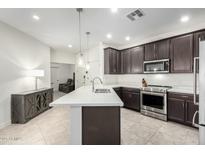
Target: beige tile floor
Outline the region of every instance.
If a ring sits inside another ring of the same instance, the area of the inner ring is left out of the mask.
[[[144,116],[137,112],[122,108],[121,111],[121,140],[122,144],[152,144],[156,145],[161,144],[198,144],[198,130],[196,129],[171,122],[164,122],[150,117]],[[61,107],[55,107],[38,116],[27,123],[22,125],[20,124],[14,124],[6,127],[0,130],[0,144],[69,144],[69,108]],[[63,95],[62,93],[55,93],[55,99]]]

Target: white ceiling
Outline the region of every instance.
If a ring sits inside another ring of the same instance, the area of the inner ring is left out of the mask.
[[[94,46],[101,41],[108,44],[119,47],[124,46],[129,43],[133,43],[134,41],[151,37],[161,34],[190,27],[198,24],[205,23],[205,9],[154,9],[150,8],[142,9],[145,14],[146,15],[142,18],[133,22],[129,21],[126,17],[127,14],[135,10],[134,8],[130,9],[119,9],[116,14],[111,13],[110,9],[106,8],[107,9],[84,9],[82,15],[82,41],[83,49],[87,48],[86,47],[86,37],[85,32],[91,32],[90,41],[90,46]],[[73,52],[79,52],[78,23],[78,14],[75,9],[30,9],[0,9],[0,20],[30,35],[56,49],[67,50]],[[190,15],[190,21],[186,23],[180,23],[180,17],[184,15]],[[32,17],[33,14],[39,15],[40,19],[39,21],[35,21]],[[107,32],[113,34],[113,38],[109,40],[106,37]],[[130,42],[125,41],[125,36],[129,35],[131,38]],[[72,44],[74,48],[68,48],[67,45]]]

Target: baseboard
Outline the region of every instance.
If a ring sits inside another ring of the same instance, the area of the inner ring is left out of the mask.
[[[9,125],[11,125],[11,121],[6,121],[8,122],[0,123],[0,129],[1,129]]]

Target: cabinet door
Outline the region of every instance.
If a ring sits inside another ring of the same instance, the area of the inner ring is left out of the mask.
[[[95,107],[97,106],[93,106],[87,107],[89,106],[85,107],[82,107],[82,144],[85,145],[119,145],[120,143],[120,107],[105,106],[101,106]]]
[[[192,126],[192,122],[194,114],[198,109],[198,106],[196,105],[194,105],[193,101],[189,100],[187,100],[186,103],[186,107],[185,122],[186,124]],[[197,124],[198,122],[198,114],[195,121]]]
[[[156,58],[157,60],[164,59],[169,59],[170,40],[165,40],[161,41],[155,43],[156,45],[156,49],[155,47],[156,53]]]
[[[110,60],[110,49],[108,48],[107,47],[104,51],[104,74],[109,74],[110,72],[110,62],[109,64]]]
[[[185,100],[181,99],[173,98],[168,98],[168,119],[171,120],[178,122],[184,123],[185,115]]]
[[[146,44],[145,47],[145,58],[144,56],[145,60],[146,61],[155,60],[156,56],[155,49],[155,43],[149,43],[151,44]]]
[[[115,49],[110,49],[110,56],[109,60],[110,66],[110,73],[112,74],[116,74],[117,72],[117,51],[113,50]]]
[[[117,74],[121,72],[121,68],[120,61],[121,60],[120,53],[119,51],[111,48],[108,48],[104,50],[104,74]]]
[[[133,107],[131,108],[138,110],[136,111],[140,111],[140,93],[132,93],[132,97],[131,102],[133,102]]]
[[[123,51],[122,51],[121,55],[122,53],[122,63],[123,73],[128,74],[131,72],[131,66],[130,59],[131,61],[130,51],[131,50],[127,49]]]
[[[30,94],[32,95],[26,95],[24,99],[24,106],[25,112],[24,110],[25,114],[25,119],[26,121],[31,119],[37,114],[37,110],[35,104],[35,100],[34,95]]]
[[[117,74],[120,74],[121,72],[121,52],[120,51],[116,51],[116,57],[117,65],[116,63]]]
[[[143,73],[143,65],[144,59],[143,61],[144,57],[144,47],[142,46],[138,46],[140,47],[136,47],[129,50],[131,50],[131,73]]]
[[[189,35],[182,36],[175,38],[174,37],[171,41],[171,64],[172,68],[171,69],[173,73],[188,73],[192,72],[193,56],[193,35],[191,34]]]
[[[128,108],[132,109],[137,110],[139,111],[140,109],[140,94],[138,93],[134,93],[126,91],[123,91],[122,93],[122,97],[124,104],[125,107]]]

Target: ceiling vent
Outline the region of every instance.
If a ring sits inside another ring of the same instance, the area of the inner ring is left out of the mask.
[[[128,14],[127,17],[129,20],[134,21],[144,16],[145,15],[143,11],[140,9],[138,9]]]

